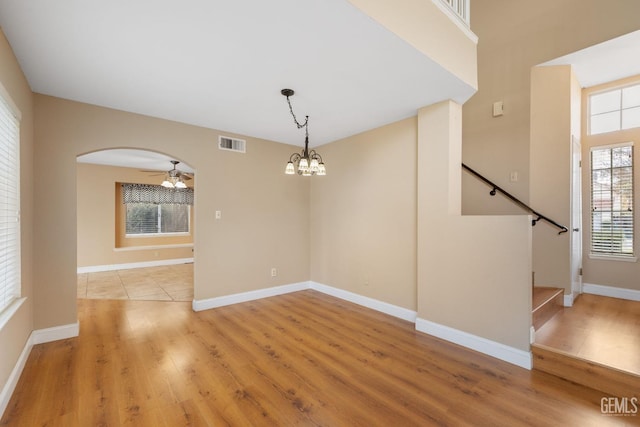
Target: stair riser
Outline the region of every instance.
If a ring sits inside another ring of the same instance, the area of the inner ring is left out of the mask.
[[[559,292],[558,294],[533,311],[532,319],[533,325],[536,331],[557,313],[563,309],[563,293]]]
[[[607,396],[626,397],[640,397],[639,392],[640,376],[636,375],[582,359],[538,345],[532,345],[533,357],[533,369],[548,373],[566,380],[604,392]]]

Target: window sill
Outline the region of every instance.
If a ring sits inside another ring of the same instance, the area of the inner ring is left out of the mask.
[[[7,307],[0,313],[0,330],[2,330],[5,326],[11,319],[21,306],[27,298],[23,297],[16,299]]]
[[[186,243],[184,244],[175,244],[159,245],[139,246],[117,247],[113,248],[113,252],[126,251],[152,250],[166,249],[183,248],[195,247],[193,243]]]
[[[125,234],[125,238],[156,238],[179,237],[186,237],[192,234],[189,232],[177,232],[173,233],[155,233],[133,234]]]
[[[589,258],[592,259],[597,260],[612,261],[633,262],[637,262],[637,257],[633,256],[617,256],[613,255],[593,254],[589,254]]]

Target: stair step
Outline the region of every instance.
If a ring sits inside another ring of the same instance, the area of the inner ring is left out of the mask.
[[[560,288],[544,287],[533,287],[533,294],[532,305],[533,325],[535,330],[537,330],[557,313],[563,309],[564,290]]]
[[[575,383],[618,397],[629,397],[637,394],[640,381],[640,375],[603,365],[599,363],[580,358],[560,350],[537,344],[532,344],[533,369],[538,370]]]

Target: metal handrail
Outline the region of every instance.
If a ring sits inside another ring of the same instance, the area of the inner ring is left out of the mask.
[[[497,191],[501,193],[525,210],[535,215],[538,218],[532,219],[532,226],[535,226],[538,221],[543,220],[560,229],[558,235],[568,232],[568,228],[552,220],[544,215],[539,213],[528,205],[521,201],[474,170],[462,163],[462,168],[466,170],[490,186],[492,189],[489,194],[494,197]]]

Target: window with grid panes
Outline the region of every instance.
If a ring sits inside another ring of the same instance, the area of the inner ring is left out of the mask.
[[[624,143],[623,144],[595,147],[591,148],[591,251],[592,255],[627,256],[632,257],[634,253],[633,186],[633,143]]]
[[[593,135],[598,134],[632,128],[640,127],[640,84],[624,87],[593,94],[589,98],[589,133]]]

